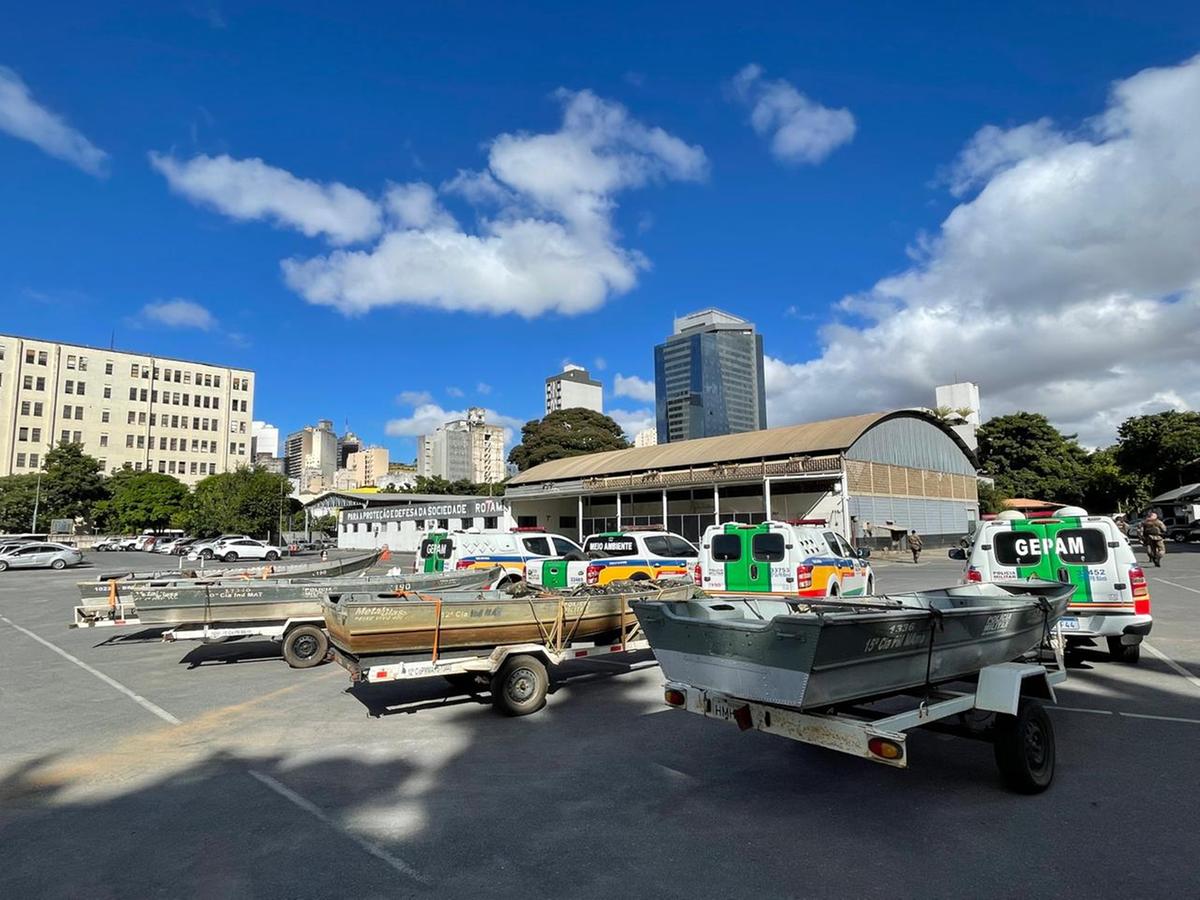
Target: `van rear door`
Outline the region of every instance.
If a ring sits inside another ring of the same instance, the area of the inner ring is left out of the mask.
[[[444,570],[446,561],[449,557],[453,549],[453,544],[447,533],[431,533],[421,542],[418,552],[418,571],[426,573],[438,573]]]
[[[1018,579],[1036,578],[1073,584],[1075,588],[1071,604],[1120,601],[1116,578],[1116,566],[1112,564],[1109,536],[1102,524],[1083,521],[1075,516],[1041,522],[1033,521],[1013,521],[1011,530],[998,531],[993,540],[993,552],[997,563],[1004,568],[1015,567]]]
[[[722,532],[713,536],[709,553],[714,568],[722,572],[724,580],[724,590],[731,592],[767,592],[771,590],[771,564],[775,555],[775,543],[779,544],[780,553],[784,544],[782,535],[772,535],[767,525],[745,527],[730,523],[725,525]]]

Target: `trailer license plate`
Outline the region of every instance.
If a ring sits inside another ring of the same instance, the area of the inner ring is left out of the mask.
[[[733,720],[735,711],[731,705],[720,699],[711,699],[711,716],[727,721]]]
[[[1063,631],[1077,631],[1080,627],[1078,618],[1073,616],[1063,616],[1058,622]]]

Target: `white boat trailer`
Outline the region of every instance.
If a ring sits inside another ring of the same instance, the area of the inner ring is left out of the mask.
[[[266,639],[281,645],[281,654],[292,668],[309,668],[326,660],[330,654],[323,618],[319,616],[257,622],[199,623],[180,624],[163,631],[161,638],[164,642],[197,641],[204,643],[219,643],[248,637]],[[120,627],[143,625],[157,628],[157,624],[143,623],[137,615],[135,607],[118,602],[103,609],[104,615],[98,616],[99,607],[77,606],[74,610],[74,620],[70,628]]]
[[[961,736],[992,741],[997,764],[1007,786],[1020,793],[1036,793],[1046,789],[1054,778],[1055,750],[1053,727],[1041,701],[1055,702],[1054,687],[1066,680],[1060,638],[1054,638],[1054,661],[1013,662],[991,665],[980,670],[973,691],[958,691],[939,687],[911,694],[921,698],[918,704],[893,713],[873,710],[870,704],[846,705],[815,712],[751,701],[677,682],[666,681],[664,693],[666,705],[720,721],[736,723],[742,731],[754,729],[900,768],[908,767],[907,730],[927,726]],[[982,729],[948,721],[972,713],[994,714],[990,727]]]
[[[610,644],[579,643],[556,647],[552,641],[501,645],[481,655],[438,657],[371,662],[372,657],[359,657],[332,647],[333,658],[350,673],[352,683],[366,685],[441,676],[453,684],[469,690],[487,685],[495,708],[506,715],[521,716],[536,712],[544,706],[549,686],[548,668],[574,661],[636,652],[650,649],[649,642],[640,636],[640,628],[635,624],[618,642]]]

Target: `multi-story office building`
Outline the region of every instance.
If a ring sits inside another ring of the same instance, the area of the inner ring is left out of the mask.
[[[562,372],[546,379],[545,386],[545,408],[546,414],[562,409],[582,407],[603,413],[603,391],[601,382],[592,379],[586,369],[577,365],[567,364]]]
[[[0,334],[0,475],[28,473],[40,468],[47,450],[64,440],[81,444],[84,452],[100,460],[105,472],[128,465],[137,470],[170,474],[189,484],[213,474],[229,471],[250,462],[255,375],[252,371],[144,354]]]
[[[337,439],[331,420],[319,420],[316,426],[307,426],[288,435],[285,446],[285,472],[289,478],[299,481],[300,493],[316,493],[332,486],[337,468]]]
[[[766,427],[762,340],[750,322],[720,310],[710,308],[678,318],[674,321],[674,333],[655,349],[657,443],[662,444],[674,441],[758,430]]]
[[[251,426],[251,458],[257,462],[259,457],[270,458],[277,458],[279,454],[279,431],[277,427],[263,421],[252,421]]]
[[[375,485],[378,479],[389,472],[389,452],[386,448],[376,447],[368,447],[348,454],[346,468],[353,473],[358,487],[362,487]]]
[[[484,409],[473,407],[468,410],[466,419],[451,421],[440,427],[432,435],[423,435],[418,438],[417,472],[423,477],[442,477],[452,481],[464,479],[476,483],[500,482],[505,476],[504,430],[499,426],[486,424]]]
[[[636,434],[633,442],[635,447],[644,447],[655,446],[657,443],[657,432],[655,428],[647,428],[641,430]]]

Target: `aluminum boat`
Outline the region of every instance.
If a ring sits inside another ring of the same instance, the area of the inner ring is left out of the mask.
[[[159,625],[245,623],[322,617],[322,601],[329,594],[354,590],[378,593],[486,588],[505,574],[501,567],[458,572],[352,576],[337,578],[189,581],[170,584],[129,587],[124,591],[121,612],[124,617],[136,617],[140,624]],[[105,601],[95,601],[80,612],[99,620],[109,616],[112,607]]]
[[[368,553],[332,559],[292,564],[267,563],[220,567],[214,566],[201,574],[192,570],[173,570],[144,573],[105,573],[93,580],[78,583],[81,599],[86,602],[94,599],[127,600],[126,589],[141,587],[164,587],[192,583],[211,583],[215,580],[240,579],[244,581],[283,578],[329,578],[353,575],[371,568],[379,561],[381,550]]]
[[[339,595],[331,593],[324,602],[325,626],[333,646],[354,656],[453,649],[483,648],[520,643],[552,644],[561,647],[576,641],[596,641],[620,634],[625,627],[636,624],[628,603],[638,597],[683,600],[698,593],[691,581],[666,582],[649,588],[645,582],[632,582],[576,593],[537,591],[514,597],[508,590],[413,592],[401,596],[355,591]]]
[[[793,602],[750,595],[673,601],[638,598],[631,605],[667,679],[741,698],[800,709],[816,709],[969,677],[988,665],[1013,660],[1038,646],[1064,611],[1074,588],[1067,583],[1030,581],[962,585],[939,590],[883,595],[865,599]]]

